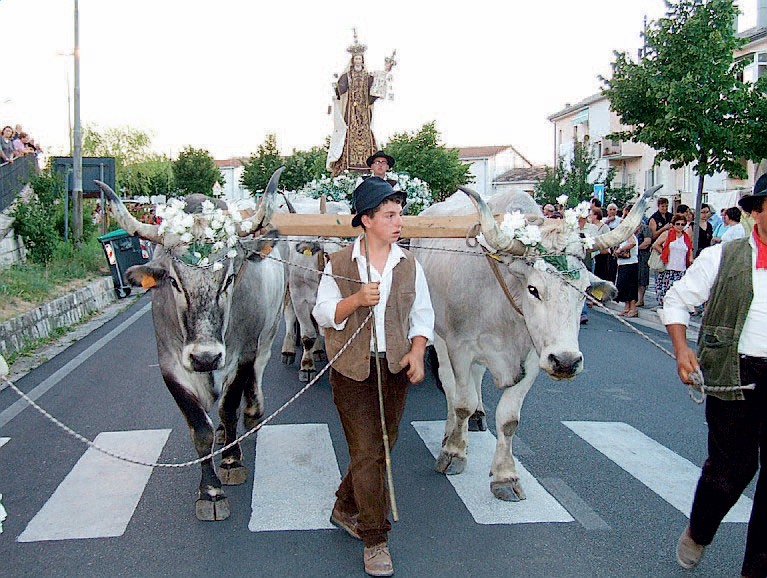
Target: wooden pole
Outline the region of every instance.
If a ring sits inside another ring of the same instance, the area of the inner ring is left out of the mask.
[[[270,221],[270,225],[276,228],[280,234],[290,236],[349,237],[355,237],[362,233],[362,229],[351,226],[352,215],[274,213]],[[443,216],[404,216],[401,238],[464,238],[469,230],[479,223],[479,217],[475,215]]]

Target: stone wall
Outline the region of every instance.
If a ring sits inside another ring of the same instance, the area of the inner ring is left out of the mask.
[[[21,350],[27,341],[47,337],[53,330],[73,325],[89,314],[101,310],[107,305],[116,300],[113,278],[107,275],[72,293],[56,299],[20,316],[0,324],[0,354],[6,355]]]

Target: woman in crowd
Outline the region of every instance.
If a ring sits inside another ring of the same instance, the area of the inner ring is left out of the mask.
[[[711,216],[711,209],[709,205],[705,203],[701,205],[700,214],[700,220],[698,230],[698,246],[696,256],[697,257],[702,250],[708,247],[712,244],[713,234],[713,227],[709,220]]]
[[[11,126],[5,126],[0,133],[0,162],[12,162],[16,156],[16,152],[12,141],[14,132]]]
[[[594,256],[594,268],[593,273],[599,278],[607,280],[608,278],[608,267],[609,249],[605,249]],[[602,222],[602,212],[601,208],[594,206],[590,210],[588,222],[594,225],[597,229],[597,234],[602,234],[610,230],[608,226]]]
[[[620,315],[628,317],[637,317],[638,283],[638,251],[639,241],[636,234],[639,228],[634,233],[615,250],[615,255],[617,259],[617,279],[616,284],[618,291],[618,295],[616,301],[624,303],[624,308]]]
[[[661,234],[653,244],[652,248],[659,253],[662,262],[666,265],[665,271],[659,271],[656,280],[656,290],[658,302],[662,307],[665,294],[674,282],[683,277],[686,270],[693,261],[693,243],[685,228],[687,224],[687,219],[685,213],[676,213],[672,220],[672,228]]]

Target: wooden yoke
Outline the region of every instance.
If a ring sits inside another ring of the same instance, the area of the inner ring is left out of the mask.
[[[363,232],[361,227],[355,228],[351,226],[352,215],[274,213],[270,221],[270,226],[276,228],[281,235],[292,236],[333,237],[355,237]],[[465,238],[468,230],[479,223],[479,217],[475,214],[452,216],[404,216],[401,238]],[[496,216],[496,220],[500,220],[501,216]]]

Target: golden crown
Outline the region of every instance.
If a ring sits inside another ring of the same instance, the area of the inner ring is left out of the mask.
[[[353,28],[353,40],[354,40],[353,44],[348,47],[347,51],[353,55],[359,54],[363,54],[366,50],[367,46],[358,42],[358,38],[356,28]]]

